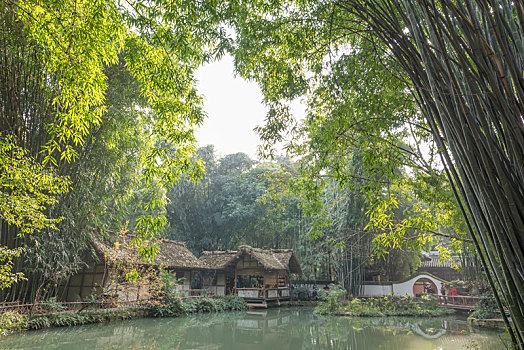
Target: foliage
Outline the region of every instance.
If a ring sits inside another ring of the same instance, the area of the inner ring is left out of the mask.
[[[24,321],[20,329],[23,330],[34,330],[52,327],[66,327],[105,322],[117,320],[122,320],[131,319],[143,316],[143,312],[138,309],[128,309],[124,310],[115,310],[93,311],[78,313],[53,313],[49,314],[24,316]]]
[[[185,314],[185,311],[182,302],[181,298],[165,298],[160,300],[153,300],[147,302],[149,314],[154,317],[174,317],[179,316]]]
[[[270,4],[263,8],[246,8],[242,18],[234,22],[238,37],[233,53],[237,70],[241,76],[257,81],[261,87],[268,110],[265,125],[256,129],[263,143],[259,149],[261,156],[275,157],[275,144],[282,143],[288,155],[297,161],[296,166],[283,175],[284,180],[274,177],[276,188],[269,191],[271,199],[290,194],[296,198],[308,235],[302,234],[297,248],[306,264],[305,273],[313,278],[322,269],[330,279],[337,274],[346,289],[357,295],[364,276],[364,267],[372,265],[383,272],[382,276],[389,279],[403,278],[416,270],[419,263],[417,251],[440,246],[443,254],[449,250],[460,252],[464,247],[466,227],[441,161],[438,147],[415,97],[410,94],[412,88],[402,68],[387,49],[387,45],[376,40],[372,30],[363,30],[357,34],[353,32],[352,14],[340,3],[289,0]],[[291,102],[300,99],[306,104],[305,116],[291,114]],[[321,257],[313,252],[318,246],[325,255]]]
[[[366,265],[369,270],[379,274],[381,279],[385,281],[397,281],[402,280],[412,275],[420,265],[421,261],[419,253],[409,250],[392,249],[386,250],[387,254],[384,256],[380,257],[376,254],[373,254]]]
[[[312,161],[327,159],[327,171],[350,179],[352,172],[336,160],[361,144],[351,134],[370,136],[371,144],[365,151],[370,176],[366,178],[370,188],[369,205],[370,229],[383,231],[376,248],[406,246],[414,249],[425,244],[431,235],[463,240],[464,233],[448,228],[440,231],[440,220],[445,223],[458,219],[463,223],[455,228],[467,228],[470,240],[474,244],[501,310],[504,304],[512,313],[510,334],[517,347],[524,348],[524,302],[522,221],[524,206],[522,151],[524,147],[522,111],[524,91],[522,86],[523,44],[523,8],[521,2],[498,2],[479,0],[440,0],[433,3],[396,0],[343,0],[335,2],[290,1],[277,3],[265,12],[273,16],[265,16],[256,11],[246,11],[246,21],[238,24],[237,66],[241,74],[259,82],[271,109],[261,135],[269,148],[273,140],[281,140],[286,131],[296,129],[285,103],[305,93],[313,95],[325,85],[328,98],[318,99],[329,104],[339,96],[336,107],[343,106],[344,101],[366,100],[366,90],[352,89],[345,84],[370,78],[369,85],[381,80],[398,84],[376,89],[371,93],[380,97],[389,90],[393,97],[405,95],[407,104],[415,107],[412,113],[402,108],[395,114],[391,108],[377,113],[367,113],[366,107],[343,110],[326,106],[325,110],[308,107],[317,118],[312,135],[328,129],[325,145],[336,144],[335,150],[326,152],[309,140],[298,150],[313,154]],[[342,56],[368,52],[366,47],[372,47],[369,62],[383,68],[360,64],[337,69]],[[399,188],[403,198],[416,197],[416,203],[405,218],[398,218]],[[430,163],[419,148],[422,138],[428,140]],[[418,129],[412,136],[416,143],[414,149],[401,133]],[[399,178],[393,170],[398,164],[406,163],[405,175]],[[316,84],[324,74],[335,84]],[[354,67],[358,67],[359,76],[352,75]],[[344,127],[338,130],[339,116]],[[311,40],[299,40],[306,36]]]
[[[106,285],[104,291],[109,299],[116,299],[126,297],[130,294],[136,294],[140,293],[139,298],[147,300],[161,300],[165,297],[171,297],[175,283],[174,277],[168,272],[163,270],[163,266],[146,265],[140,256],[139,247],[131,241],[129,245],[125,247],[120,246],[127,243],[126,236],[126,230],[124,227],[117,237],[109,237],[113,240],[111,248],[106,251],[104,258],[109,266]],[[125,251],[126,259],[121,259],[122,251]],[[109,239],[104,237],[99,237],[96,239]],[[144,244],[151,244],[149,241]]]
[[[315,313],[320,314],[337,314],[342,311],[343,304],[342,299],[347,296],[347,291],[338,285],[333,285],[326,291],[320,291],[320,300],[321,300],[315,308]]]
[[[247,309],[247,305],[244,299],[237,296],[230,295],[222,298],[207,298],[187,299],[182,302],[180,298],[171,300],[171,304],[165,304],[161,307],[154,307],[150,304],[145,308],[134,308],[115,310],[105,310],[97,311],[91,310],[80,312],[68,312],[50,313],[34,315],[24,315],[14,312],[5,312],[0,314],[1,336],[10,332],[24,330],[34,330],[55,327],[66,327],[105,322],[137,318],[146,316],[159,317],[174,317],[192,313],[232,311],[238,311]]]
[[[524,283],[521,276],[524,269],[522,224],[524,196],[522,189],[524,166],[521,154],[524,147],[522,111],[524,91],[520,69],[523,63],[523,8],[521,2],[506,2],[498,4],[479,0],[456,1],[452,0],[441,0],[436,7],[420,3],[391,0],[370,4],[349,0],[344,2],[362,28],[373,27],[373,32],[379,33],[379,41],[388,45],[388,49],[412,82],[421,109],[441,152],[443,162],[469,231],[502,315],[510,326],[508,330],[516,347],[524,348]],[[504,306],[510,310],[511,320],[505,318]]]
[[[1,313],[0,314],[0,336],[5,336],[10,332],[15,331],[21,329],[24,323],[24,317],[20,313],[13,311],[6,311]]]
[[[202,297],[200,298],[188,298],[183,300],[184,310],[187,313],[202,313],[211,312],[234,311],[238,311],[247,309],[247,305],[244,299],[235,295],[229,295],[225,297],[215,298]]]
[[[149,314],[154,317],[174,317],[187,314],[198,313],[220,312],[227,311],[238,311],[247,309],[247,305],[244,299],[240,297],[232,295],[228,295],[228,296],[216,298],[203,297],[195,298],[164,298],[160,300],[151,301],[147,303],[148,311]]]
[[[205,163],[205,176],[197,185],[186,179],[169,189],[167,196],[169,203],[166,208],[169,227],[166,232],[168,237],[187,242],[189,247],[197,254],[204,250],[233,249],[242,244],[250,244],[261,248],[270,247],[291,247],[297,219],[296,203],[291,201],[280,206],[275,206],[262,200],[269,186],[267,177],[277,173],[278,165],[270,163],[266,164],[259,164],[243,153],[231,154],[218,159],[212,145],[198,149],[198,154]]]
[[[37,162],[22,148],[16,145],[15,140],[11,135],[1,134],[0,141],[0,220],[20,231],[16,234],[20,237],[45,228],[53,230],[62,218],[51,218],[44,213],[57,203],[55,196],[60,193],[67,191],[68,182],[64,179],[49,171]],[[0,246],[0,290],[10,286],[23,278],[23,272],[13,272],[13,259],[18,258],[24,252],[23,248],[8,249],[4,246]]]
[[[450,217],[459,210],[456,206],[427,124],[409,91],[399,67],[386,49],[373,40],[372,32],[353,35],[347,25],[351,20],[351,14],[327,2],[288,1],[274,5],[269,11],[279,13],[269,20],[255,11],[247,13],[245,22],[237,22],[239,39],[235,49],[237,70],[244,76],[256,80],[261,85],[269,110],[265,126],[257,129],[264,143],[260,149],[262,155],[273,156],[275,142],[286,139],[285,149],[300,160],[297,173],[290,185],[296,195],[302,200],[304,212],[318,222],[311,231],[313,237],[321,236],[332,219],[327,215],[329,202],[322,202],[325,188],[332,185],[340,191],[351,191],[362,197],[368,222],[361,227],[375,233],[374,248],[380,257],[392,249],[406,248],[420,249],[430,242],[432,232],[460,239],[464,232],[456,230],[450,234],[440,231],[440,226],[451,225]],[[307,113],[303,125],[296,122],[289,109],[289,102],[302,96],[307,98]],[[303,35],[316,40],[300,40]],[[255,62],[266,63],[262,68]]]
[[[377,297],[355,298],[348,302],[338,304],[336,308],[329,307],[325,302],[320,302],[315,309],[315,313],[322,314],[333,314],[353,316],[373,317],[392,316],[441,316],[455,312],[449,309],[439,308],[438,300],[436,295],[427,295],[421,298],[415,298],[407,296],[389,296]]]
[[[206,297],[204,297],[200,298],[188,299],[184,304],[185,309],[189,313],[205,313],[217,311],[215,310],[216,304],[212,298]]]
[[[0,140],[0,217],[10,225],[15,226],[20,230],[20,235],[29,234],[44,228],[55,228],[60,218],[52,219],[47,217],[44,212],[57,203],[55,195],[66,191],[68,183],[65,179],[58,177],[33,159],[26,150],[16,145],[16,140],[10,135],[1,134]]]
[[[27,236],[16,240],[26,249],[20,264],[31,281],[3,294],[3,298],[33,300],[55,294],[60,280],[80,269],[89,237],[86,228],[99,226],[120,229],[127,218],[128,202],[132,189],[141,178],[152,194],[135,213],[137,240],[142,256],[150,259],[155,252],[154,244],[143,244],[158,232],[165,221],[162,211],[149,210],[163,206],[166,188],[183,175],[191,179],[200,179],[202,170],[198,159],[192,159],[195,150],[193,128],[203,120],[202,100],[195,90],[193,72],[201,64],[224,50],[219,41],[225,36],[215,10],[207,5],[196,6],[193,2],[180,3],[174,7],[159,1],[148,2],[128,1],[125,6],[113,1],[28,1],[4,1],[0,3],[2,73],[0,99],[2,106],[0,122],[2,166],[11,168],[2,172],[2,188],[0,202],[0,216],[3,225],[8,225],[7,240],[14,240],[19,233],[34,232],[35,236]]]
[[[80,257],[85,253],[86,227],[122,224],[123,212],[132,187],[140,177],[155,195],[150,197],[136,217],[137,242],[143,257],[150,258],[155,254],[154,245],[142,244],[161,230],[165,220],[161,212],[149,211],[163,205],[165,189],[183,175],[192,179],[201,178],[202,167],[197,159],[191,160],[195,150],[193,128],[203,120],[202,100],[195,90],[193,72],[202,63],[223,51],[220,41],[225,36],[214,9],[206,5],[196,6],[191,2],[170,7],[161,1],[148,2],[130,1],[125,6],[111,1],[28,1],[1,2],[2,71],[1,86],[2,116],[0,126],[2,137],[1,163],[12,168],[3,172],[0,212],[4,224],[18,226],[21,233],[36,232],[40,237],[24,237],[21,241],[26,250],[24,266],[31,278],[29,293],[24,293],[25,285],[9,293],[11,299],[30,297],[32,301],[38,293],[52,294],[61,279],[77,270],[82,264]],[[61,218],[65,218],[56,235],[50,231]],[[19,233],[9,228],[8,239],[13,239]],[[51,262],[56,262],[57,269],[53,271]],[[7,182],[6,176],[16,177]]]
[[[301,193],[292,193],[290,183],[297,181],[297,163],[285,158],[279,158],[270,163],[257,163],[243,154],[233,154],[217,159],[212,145],[199,149],[198,154],[205,163],[206,174],[201,182],[195,184],[183,180],[167,192],[170,202],[167,207],[168,237],[187,242],[188,246],[196,253],[206,250],[223,249],[234,249],[240,244],[248,244],[259,247],[282,248],[292,247],[299,256],[304,277],[308,279],[333,279],[338,276],[346,289],[356,294],[364,277],[364,268],[371,268],[381,272],[383,279],[401,279],[415,271],[419,263],[418,254],[408,251],[385,249],[389,254],[379,260],[376,255],[371,259],[371,241],[377,234],[364,230],[365,216],[362,207],[365,202],[363,195],[350,187],[331,183],[324,187],[319,200],[323,201],[323,208],[320,213],[315,213],[305,218],[302,211],[311,209]]]
[[[13,259],[18,258],[21,254],[23,250],[22,248],[8,249],[4,246],[0,246],[0,289],[3,289],[12,285],[12,284],[24,279],[23,273],[19,272],[12,273],[13,267]]]
[[[151,296],[145,303],[152,317],[172,317],[179,316],[185,313],[184,307],[182,301],[182,293],[179,287],[178,281],[174,275],[170,272],[162,269],[157,276],[153,277],[160,280],[158,285],[152,288],[153,291]]]
[[[91,254],[90,249],[86,244],[91,241],[91,227],[98,227],[108,230],[119,231],[130,217],[129,212],[142,204],[132,202],[133,189],[140,181],[140,158],[149,144],[146,138],[147,124],[137,123],[140,119],[147,119],[147,104],[139,93],[139,85],[126,70],[123,62],[105,69],[108,87],[105,100],[107,111],[102,117],[101,124],[94,128],[94,133],[86,137],[85,144],[73,147],[82,156],[72,164],[59,167],[59,171],[69,176],[71,191],[59,197],[60,202],[51,212],[51,217],[60,216],[64,218],[57,227],[59,231],[51,232],[45,230],[26,237],[24,244],[28,252],[24,256],[24,271],[29,272],[33,285],[39,285],[44,277],[43,283],[47,285],[46,291],[49,295],[43,297],[53,296],[54,290],[53,286],[66,276],[76,273],[85,263],[85,258]],[[20,299],[28,296],[14,294],[13,299]],[[23,285],[17,290],[23,292]],[[34,301],[34,295],[29,299]]]
[[[51,312],[55,312],[62,311],[66,309],[66,307],[61,304],[62,303],[57,302],[56,297],[52,297],[45,301],[45,307],[49,309]]]
[[[292,301],[309,301],[314,300],[317,298],[310,292],[309,288],[305,287],[299,287],[297,288],[292,288],[291,290],[290,297]]]
[[[247,305],[246,300],[242,298],[235,295],[229,295],[221,299],[225,304],[224,310],[239,311],[245,310],[247,309]]]
[[[500,309],[499,309],[493,293],[488,292],[480,296],[474,310],[470,316],[471,317],[479,319],[488,319],[499,318],[501,317],[500,313]]]

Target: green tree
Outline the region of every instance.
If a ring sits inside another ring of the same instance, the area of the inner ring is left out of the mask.
[[[400,178],[388,169],[397,169],[399,161],[411,163],[412,168],[423,170],[432,177],[403,181],[409,186],[423,179],[417,185],[419,191],[426,185],[440,198],[438,180],[448,178],[444,189],[451,189],[457,200],[453,210],[462,212],[470,234],[496,293],[500,290],[503,304],[511,310],[512,320],[508,325],[514,341],[522,348],[523,313],[522,244],[523,173],[522,148],[522,71],[523,6],[521,2],[502,2],[483,0],[425,2],[393,0],[345,0],[333,2],[293,1],[275,4],[262,11],[248,9],[235,25],[241,38],[235,48],[238,71],[244,76],[259,81],[271,110],[261,134],[265,141],[281,138],[292,122],[286,102],[306,93],[313,95],[326,86],[328,92],[353,102],[366,96],[366,90],[350,91],[344,84],[347,76],[352,81],[368,80],[372,87],[376,81],[396,83],[398,88],[387,85],[375,91],[378,97],[392,91],[391,100],[404,96],[409,109],[393,112],[396,108],[355,117],[362,109],[345,109],[343,119],[351,122],[325,139],[338,141],[354,130],[372,139],[367,156],[381,175],[375,179],[398,187]],[[376,198],[369,198],[371,226],[376,229],[396,223],[388,242],[396,245],[405,241],[414,234],[423,241],[428,234],[438,230],[438,215],[433,214],[440,208],[428,200],[406,219],[395,222],[395,214],[399,201],[375,181],[371,181]],[[414,161],[425,159],[415,146],[407,149],[408,139],[391,137],[411,127],[418,129],[413,136],[419,145],[422,136],[428,138],[436,163],[433,170]],[[364,62],[337,70],[341,56],[368,53],[373,67]],[[332,86],[316,83],[323,74],[333,78]],[[329,125],[320,118],[316,124],[317,130],[325,130]],[[337,121],[336,107],[326,111],[330,119]],[[333,155],[348,151],[343,146]],[[301,149],[307,154],[310,142]],[[428,191],[410,192],[421,196]],[[332,167],[344,174],[347,169]],[[359,77],[352,74],[354,70],[361,72]],[[409,172],[411,178],[420,174]]]
[[[1,114],[0,127],[2,139],[21,149],[23,156],[40,167],[41,175],[54,174],[70,185],[68,193],[45,192],[54,201],[59,200],[60,204],[43,206],[41,202],[35,207],[47,224],[36,231],[34,236],[25,236],[26,258],[38,262],[45,258],[46,264],[32,264],[36,273],[54,279],[61,274],[53,270],[53,261],[59,260],[57,271],[79,265],[78,253],[86,236],[82,229],[89,226],[110,227],[122,223],[130,188],[139,178],[150,188],[151,195],[141,212],[137,211],[136,238],[144,257],[151,257],[156,247],[143,244],[159,231],[165,220],[162,212],[153,209],[162,207],[167,186],[183,176],[201,178],[202,165],[191,160],[195,150],[193,128],[203,120],[202,100],[195,90],[193,72],[200,65],[216,55],[220,56],[227,42],[215,4],[195,4],[190,1],[177,3],[128,1],[124,3],[112,1],[0,1],[1,39],[0,51],[2,55],[0,85]],[[16,247],[15,236],[25,233],[8,216],[2,215],[2,240]],[[50,222],[64,217],[58,231],[52,232]],[[41,189],[37,182],[35,193]]]

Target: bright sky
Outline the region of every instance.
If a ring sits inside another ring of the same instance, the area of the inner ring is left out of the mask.
[[[260,140],[253,130],[255,126],[264,124],[266,109],[262,102],[262,95],[256,83],[246,81],[239,77],[234,76],[233,57],[225,56],[222,60],[207,65],[197,70],[198,88],[200,94],[204,95],[204,108],[209,116],[197,131],[196,136],[200,147],[213,143],[218,154],[223,156],[232,153],[243,152],[256,160],[256,150]]]

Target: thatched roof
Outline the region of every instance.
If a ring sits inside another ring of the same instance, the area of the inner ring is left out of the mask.
[[[165,239],[161,239],[156,242],[158,250],[152,265],[173,269],[202,269],[206,268],[203,263],[196,258],[187,248],[186,244],[183,242]],[[119,261],[132,261],[137,259],[138,255],[138,247],[129,245],[134,236],[128,235],[113,237],[113,240],[101,238],[94,235],[93,242],[96,250],[100,257],[104,257]],[[150,263],[141,260],[140,264],[149,265]]]
[[[225,251],[203,251],[199,259],[204,265],[211,269],[221,270],[226,269],[233,265],[236,260],[234,260],[237,255],[237,251],[229,250]]]
[[[224,251],[203,251],[199,260],[210,269],[223,270],[233,268],[243,255],[248,255],[256,260],[267,270],[286,270],[292,273],[301,273],[300,265],[296,256],[292,249],[263,249],[255,248],[245,245],[241,245],[237,251],[230,250]]]

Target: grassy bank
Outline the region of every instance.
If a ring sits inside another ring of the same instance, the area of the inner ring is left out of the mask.
[[[17,331],[34,330],[55,327],[65,327],[107,322],[140,318],[145,317],[176,317],[194,313],[217,312],[240,310],[247,309],[247,305],[242,298],[235,296],[229,296],[221,298],[198,298],[184,299],[180,298],[160,300],[153,300],[143,305],[143,307],[136,308],[98,310],[85,310],[81,312],[61,312],[32,315],[25,315],[11,311],[0,314],[0,331],[2,335]]]
[[[326,315],[339,315],[344,316],[367,317],[402,316],[414,316],[435,317],[453,314],[454,310],[450,309],[440,308],[436,296],[429,295],[419,298],[415,298],[407,296],[390,296],[359,298],[355,298],[350,301],[341,300],[345,297],[345,291],[335,287],[328,292],[322,295],[321,299],[315,309],[315,314]]]

